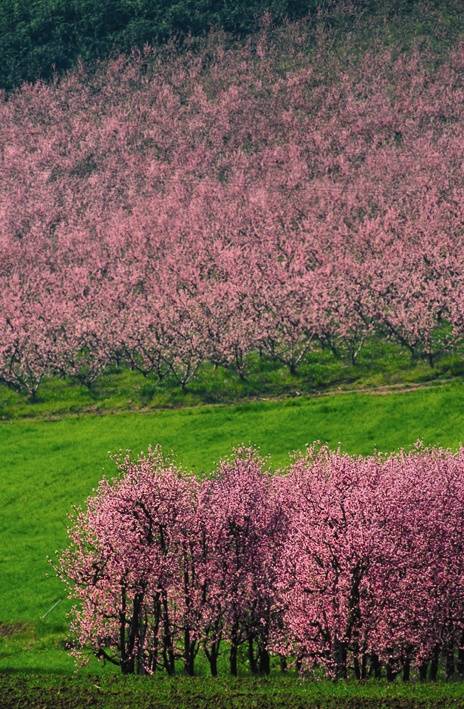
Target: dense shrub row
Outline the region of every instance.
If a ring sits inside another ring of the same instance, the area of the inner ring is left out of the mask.
[[[103,481],[85,509],[76,515],[70,534],[71,544],[61,559],[60,572],[69,582],[71,597],[76,598],[74,651],[78,654],[90,649],[95,655],[119,666],[123,673],[151,673],[164,670],[173,675],[179,667],[193,675],[198,652],[204,653],[213,676],[218,673],[218,660],[227,654],[231,674],[238,673],[238,658],[245,653],[251,673],[269,673],[272,664],[339,677],[413,677],[436,679],[443,670],[448,678],[464,672],[464,449],[455,454],[441,450],[418,449],[388,457],[354,458],[313,446],[284,474],[270,475],[254,452],[244,448],[220,465],[215,475],[201,481],[180,471],[155,451],[134,461],[123,457],[119,462],[120,477],[112,482]]]
[[[379,47],[354,60],[348,52],[335,53],[321,28],[317,45],[307,52],[308,26],[305,22],[270,32],[265,28],[245,45],[229,49],[219,37],[211,36],[201,52],[147,52],[104,64],[91,76],[80,69],[53,85],[33,84],[0,101],[0,379],[32,396],[46,374],[63,374],[91,383],[109,362],[124,362],[150,376],[173,376],[184,388],[205,360],[233,368],[245,378],[248,352],[257,351],[286,364],[294,372],[311,348],[324,346],[355,361],[364,340],[374,332],[407,348],[413,357],[434,358],[462,345],[464,276],[463,232],[464,46],[459,44],[443,62],[428,52],[405,54]]]

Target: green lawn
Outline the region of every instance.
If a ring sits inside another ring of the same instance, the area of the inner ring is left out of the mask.
[[[368,454],[376,449],[386,451],[410,445],[420,438],[428,444],[456,447],[464,440],[463,384],[455,382],[399,394],[342,394],[311,399],[302,397],[278,401],[260,401],[231,405],[207,406],[143,413],[70,416],[55,420],[17,418],[0,422],[0,450],[2,454],[2,482],[0,532],[1,579],[0,584],[0,670],[70,671],[74,664],[65,651],[67,601],[63,599],[63,589],[46,560],[64,546],[67,515],[73,505],[82,503],[102,476],[114,472],[107,453],[125,448],[138,452],[158,442],[168,451],[173,451],[178,462],[199,474],[214,467],[217,460],[241,443],[255,444],[274,467],[288,465],[290,452],[300,449],[313,440],[320,440],[353,453]]]

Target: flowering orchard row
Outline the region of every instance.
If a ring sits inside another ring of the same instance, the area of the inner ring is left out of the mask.
[[[204,360],[233,367],[245,377],[248,351],[259,351],[295,369],[311,348],[324,346],[355,359],[366,337],[374,332],[400,343],[415,357],[433,358],[463,341],[464,247],[464,45],[459,45],[440,63],[432,54],[378,48],[360,57],[348,51],[336,54],[323,34],[310,47],[306,25],[290,25],[275,34],[264,31],[244,45],[232,46],[212,35],[202,51],[178,53],[173,49],[151,50],[102,64],[93,75],[79,69],[50,85],[26,85],[0,100],[0,378],[32,396],[46,373],[61,374],[92,382],[109,362],[124,362],[148,375],[173,376],[185,387]]]
[[[120,477],[112,482],[103,481],[85,509],[76,514],[70,533],[70,543],[58,567],[77,603],[74,610],[75,653],[79,655],[90,649],[96,656],[118,665],[123,673],[152,673],[162,669],[173,675],[178,667],[193,675],[198,653],[203,653],[214,677],[218,671],[218,659],[227,657],[231,674],[238,673],[238,659],[245,653],[251,673],[268,673],[278,657],[282,670],[292,666],[303,672],[315,670],[337,677],[394,677],[436,679],[442,661],[447,678],[464,674],[464,452],[420,449],[387,457],[354,458],[313,446],[283,474],[271,475],[252,449],[238,449],[234,458],[221,462],[215,475],[201,481],[180,471],[156,450],[136,460],[119,459]]]

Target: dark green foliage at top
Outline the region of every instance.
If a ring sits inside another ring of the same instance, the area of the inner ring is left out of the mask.
[[[96,60],[147,45],[157,46],[172,38],[179,40],[187,36],[202,37],[212,28],[223,29],[233,37],[242,38],[258,29],[263,14],[269,13],[277,25],[287,19],[293,20],[315,14],[333,36],[335,44],[348,42],[353,53],[371,45],[375,38],[405,50],[413,44],[430,46],[434,51],[443,52],[464,32],[463,0],[351,0],[350,4],[342,0],[0,0],[0,88],[11,91],[25,81],[48,80],[55,74],[71,69],[80,57],[89,68]]]
[[[9,90],[23,82],[50,78],[54,72],[70,69],[79,56],[88,63],[116,52],[126,52],[146,44],[157,44],[171,37],[180,37],[190,34],[194,36],[204,35],[211,27],[218,27],[237,36],[243,36],[259,27],[260,16],[269,11],[276,20],[301,17],[319,4],[321,0],[0,0],[0,86]]]

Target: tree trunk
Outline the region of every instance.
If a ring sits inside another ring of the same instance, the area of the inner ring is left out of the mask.
[[[381,678],[381,667],[378,656],[376,654],[372,654],[371,657],[371,674],[373,674],[376,680]]]
[[[121,662],[121,668],[122,674],[126,675],[129,674],[133,674],[134,672],[134,659],[130,657],[125,659],[125,660]]]
[[[146,668],[144,652],[145,646],[145,641],[147,629],[147,622],[145,617],[144,621],[140,628],[138,645],[137,654],[137,665],[136,670],[137,674],[142,675],[146,675]]]
[[[364,652],[362,656],[361,665],[361,679],[363,680],[367,679],[368,672],[367,669],[368,656],[366,652]]]
[[[259,673],[262,675],[270,675],[270,654],[266,648],[261,648],[259,652]]]
[[[461,679],[464,679],[464,647],[460,647],[458,650],[458,654],[457,669],[459,675]],[[460,639],[463,643],[464,639]]]
[[[410,658],[408,657],[404,659],[403,667],[402,678],[404,682],[408,682],[410,679],[410,671],[411,667]]]
[[[436,681],[438,672],[440,653],[440,647],[438,646],[434,649],[430,665],[429,677],[431,681]]]
[[[238,673],[237,652],[238,648],[236,643],[234,642],[233,641],[230,650],[230,672],[232,676],[237,677]]]
[[[290,362],[288,365],[289,371],[292,376],[297,376],[297,366],[294,362]]]
[[[424,662],[420,665],[419,670],[419,677],[420,681],[424,682],[427,678],[428,666],[428,662]]]
[[[210,668],[211,676],[213,677],[217,677],[218,675],[217,662],[217,654],[216,656],[215,654],[211,656],[210,661]]]
[[[166,592],[164,590],[162,593],[163,621],[163,654],[166,670],[169,676],[173,676],[175,673],[175,657],[169,618],[169,611]]]
[[[34,404],[35,403],[38,401],[37,390],[33,390],[33,391],[29,393],[28,399],[28,403]]]
[[[456,670],[455,663],[454,648],[451,644],[451,646],[447,648],[446,655],[446,679],[449,680],[453,679]]]
[[[358,680],[362,679],[361,678],[361,668],[358,656],[355,654],[353,663],[354,665],[354,670],[355,678]]]
[[[335,673],[336,679],[347,679],[347,654],[346,645],[337,639],[334,644],[334,651]]]
[[[230,660],[230,673],[234,676],[238,676],[238,624],[236,620],[232,626],[231,637]]]
[[[258,675],[259,671],[257,659],[255,655],[253,638],[249,636],[248,643],[248,659],[250,668],[250,672],[254,675]]]
[[[184,631],[184,671],[186,675],[190,676],[194,676],[195,649],[195,641],[192,642],[190,636],[190,629],[186,628]]]
[[[151,646],[149,656],[149,661],[148,665],[152,673],[155,672],[158,666],[159,637],[159,633],[161,617],[161,607],[159,593],[156,593],[153,599],[153,612],[154,622],[152,634]]]
[[[205,654],[208,660],[210,667],[210,672],[212,677],[218,677],[218,671],[217,662],[219,654],[220,641],[213,641],[209,647],[205,643],[204,648]]]

